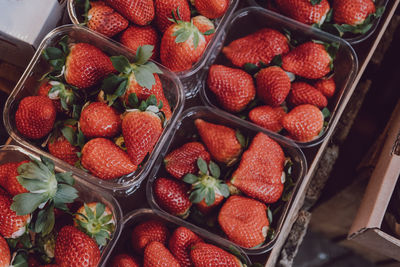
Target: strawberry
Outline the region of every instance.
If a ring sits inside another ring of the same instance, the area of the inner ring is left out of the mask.
[[[7,267],[11,263],[11,259],[10,248],[9,248],[7,243],[5,239],[1,236],[0,237],[0,266],[3,267]]]
[[[55,107],[57,112],[69,111],[71,106],[74,104],[76,97],[72,89],[61,83],[56,81],[47,81],[39,87],[37,95],[41,96],[45,96],[51,99]]]
[[[15,122],[17,130],[23,135],[28,138],[33,139],[39,139],[47,135],[51,130],[54,124],[56,116],[56,109],[53,104],[51,100],[47,97],[43,96],[29,96],[22,99],[15,114]]]
[[[121,120],[120,115],[114,108],[109,106],[105,103],[97,102],[93,102],[83,107],[79,121],[80,128],[85,137],[91,138],[98,137],[102,137],[109,138],[113,137],[119,133],[121,129]]]
[[[291,84],[289,76],[279,67],[275,66],[265,68],[260,71],[256,74],[256,81],[257,95],[265,104],[273,106],[278,106],[282,104],[285,100],[290,90]]]
[[[173,19],[172,14],[173,13],[175,17],[179,17],[183,21],[190,21],[191,16],[191,12],[189,6],[188,0],[155,0],[154,2],[156,15],[155,16],[155,23],[159,31],[163,33],[167,30],[168,27],[175,22],[170,21]]]
[[[164,159],[165,169],[174,177],[178,179],[182,179],[185,174],[192,173],[196,173],[198,170],[196,163],[197,159],[201,158],[207,162],[211,161],[210,160],[210,155],[202,144],[198,142],[189,142],[169,153]]]
[[[9,174],[13,172],[17,167],[18,166],[18,162],[8,162],[10,163],[5,163],[0,165],[0,186],[3,187],[8,179]]]
[[[216,246],[201,242],[192,246],[190,253],[193,262],[196,267],[216,266],[235,267],[239,267],[243,266],[240,260],[235,256]]]
[[[64,161],[73,166],[75,165],[75,164],[79,159],[77,153],[80,152],[80,148],[77,146],[72,145],[64,136],[59,136],[58,138],[54,138],[48,142],[48,149],[50,153],[51,154],[56,157]]]
[[[308,104],[298,106],[293,109],[287,114],[282,118],[282,125],[290,134],[295,140],[305,142],[313,140],[320,133],[323,128],[324,121],[324,117],[322,113],[316,106]]]
[[[230,0],[211,0],[213,1],[205,0],[193,0],[194,5],[197,11],[202,15],[210,19],[214,19],[222,17],[226,12],[229,7]]]
[[[96,267],[100,259],[101,254],[99,249],[97,245],[94,240],[87,235],[80,231],[76,228],[72,226],[64,226],[58,234],[55,247],[55,259],[58,266],[61,267],[79,266],[86,267]]]
[[[238,138],[241,139],[240,133],[231,128],[222,125],[214,124],[205,121],[201,119],[196,119],[195,124],[202,140],[206,146],[212,157],[218,161],[227,164],[228,166],[236,162],[238,158],[242,151],[243,146]]]
[[[171,253],[162,243],[155,241],[153,241],[146,247],[144,252],[143,267],[180,267],[179,263],[174,257]]]
[[[17,178],[19,176],[18,167],[22,165],[23,164],[30,162],[26,160],[24,161],[22,161],[14,165],[14,168],[12,168],[11,172],[9,172],[7,179],[5,182],[4,187],[10,195],[15,196],[19,194],[26,193],[28,192],[25,187],[22,186],[19,182]]]
[[[190,255],[190,251],[193,245],[199,242],[202,242],[202,239],[192,231],[185,227],[177,227],[172,234],[169,240],[169,248],[172,253],[179,262],[181,267],[188,267],[193,266],[192,261]]]
[[[221,65],[213,65],[210,67],[209,74],[207,80],[207,84],[209,88],[216,96],[219,102],[223,108],[231,112],[239,112],[243,110],[255,97],[256,91],[254,84],[253,79],[249,74],[244,71],[240,69],[232,68]]]
[[[139,254],[143,254],[144,251],[148,244],[154,241],[156,241],[166,245],[169,237],[169,233],[168,229],[164,223],[160,221],[154,220],[150,220],[141,223],[134,228],[131,235],[132,246],[134,251]]]
[[[86,143],[82,150],[81,162],[84,168],[88,170],[94,175],[101,179],[108,180],[118,178],[123,175],[129,174],[133,172],[137,169],[137,166],[133,164],[130,160],[128,155],[111,141],[107,139],[103,138],[97,138],[93,139]]]
[[[190,200],[188,195],[189,187],[185,184],[180,181],[170,179],[166,178],[158,178],[155,182],[153,186],[154,194],[156,200],[160,207],[169,213],[178,216],[185,218],[189,215],[189,211],[192,204]]]
[[[282,125],[281,121],[283,117],[286,113],[284,109],[281,106],[277,107],[264,106],[260,106],[253,109],[249,112],[249,119],[254,123],[262,127],[272,131],[274,132],[278,132],[282,130]]]
[[[49,93],[53,86],[48,82],[44,82],[39,88],[37,94],[39,96],[44,96],[49,97],[52,101],[57,112],[62,112],[63,110],[61,104],[61,102],[58,97],[54,99],[50,98]]]
[[[355,0],[351,1],[341,0],[333,0],[333,18],[334,22],[338,24],[359,25],[363,23],[369,15],[375,13],[375,3],[371,0]]]
[[[138,260],[131,256],[127,254],[120,254],[114,257],[110,266],[113,267],[140,267],[140,264]]]
[[[204,36],[207,44],[210,42],[214,35],[215,31],[215,26],[211,20],[204,16],[199,15],[192,18],[193,25],[197,27],[198,29]]]
[[[315,23],[317,24],[321,24],[325,21],[326,16],[330,9],[330,6],[327,0],[312,1],[308,0],[276,0],[277,7],[281,12],[289,17],[298,21],[306,24],[311,25]]]
[[[229,240],[245,248],[250,248],[258,246],[264,243],[269,226],[269,222],[267,216],[267,207],[262,203],[256,200],[247,198],[242,196],[231,196],[224,204],[221,209],[218,216],[218,221],[221,228],[227,236]]]
[[[200,59],[206,47],[206,41],[204,36],[198,29],[198,28],[191,23],[180,20],[168,27],[163,36],[161,41],[160,54],[161,63],[173,71],[178,72],[188,70]]]
[[[310,79],[317,79],[321,78],[330,72],[331,70],[332,59],[328,53],[325,49],[324,45],[316,43],[310,41],[300,45],[292,50],[282,57],[282,68],[287,71],[291,72],[299,76]]]
[[[259,133],[254,137],[249,149],[244,152],[239,166],[233,174],[231,180],[231,184],[248,196],[255,198],[266,203],[275,203],[280,197],[284,188],[283,182],[281,178],[283,174],[285,160],[285,156],[283,151],[279,144],[263,133]]]
[[[108,37],[111,37],[126,29],[128,26],[129,22],[112,8],[106,5],[95,5],[90,8],[88,12],[88,19],[87,26],[92,30],[101,33]]]
[[[336,86],[335,82],[333,77],[325,79],[318,80],[318,81],[314,83],[314,87],[322,93],[325,97],[330,98],[335,94]]]
[[[121,34],[120,41],[121,43],[130,49],[136,54],[137,50],[139,46],[148,45],[152,45],[154,48],[154,52],[150,58],[154,60],[158,58],[159,52],[159,36],[155,28],[151,25],[145,26],[141,26],[131,25]]]
[[[312,86],[304,82],[294,82],[292,85],[291,91],[288,100],[292,105],[296,106],[304,104],[311,104],[316,106],[321,109],[327,106],[328,102],[325,96],[318,90]]]
[[[288,39],[278,31],[268,28],[264,28],[254,33],[233,41],[222,49],[223,54],[232,62],[232,64],[238,67],[243,67],[246,63],[250,63],[258,65],[262,62],[268,65],[275,56],[286,54],[289,50]]]
[[[155,12],[153,0],[105,0],[105,2],[126,18],[135,24],[142,26],[149,24],[153,19],[155,15]]]
[[[0,195],[0,235],[6,238],[17,238],[21,236],[26,232],[28,223],[30,222],[31,217],[29,214],[25,215],[17,215],[16,212],[11,209],[12,201],[11,196],[6,193],[2,192]]]

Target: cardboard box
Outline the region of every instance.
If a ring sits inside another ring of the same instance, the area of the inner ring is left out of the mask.
[[[385,255],[400,261],[400,239],[386,232],[382,229],[382,225],[385,214],[398,179],[400,174],[400,101],[399,101],[388,124],[386,139],[376,166],[372,174],[368,185],[357,214],[350,229],[348,238],[360,244]]]

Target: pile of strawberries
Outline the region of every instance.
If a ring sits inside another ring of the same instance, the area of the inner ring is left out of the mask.
[[[245,137],[239,130],[222,125],[209,122],[200,118],[193,121],[200,138],[187,140],[184,144],[170,152],[164,159],[164,168],[159,171],[157,177],[152,186],[152,193],[156,202],[164,211],[184,219],[188,218],[196,224],[204,226],[209,225],[218,225],[214,232],[223,232],[227,238],[238,245],[247,248],[253,248],[263,245],[271,236],[273,230],[270,226],[272,219],[272,214],[266,206],[278,202],[284,195],[288,195],[289,185],[286,181],[291,181],[291,163],[290,158],[286,158],[283,150],[278,143],[262,133]]]
[[[146,267],[159,267],[163,266],[176,267],[187,267],[192,266],[196,267],[209,266],[223,266],[238,267],[243,266],[240,258],[214,245],[206,243],[203,239],[189,229],[182,226],[172,230],[172,234],[166,224],[162,221],[153,219],[137,224],[133,229],[130,236],[130,242],[126,246],[127,253],[120,253],[113,257],[111,261],[110,267],[137,267],[141,266]],[[237,251],[238,256],[242,256]]]
[[[110,209],[100,202],[83,203],[77,199],[79,193],[73,186],[75,181],[71,173],[55,173],[53,162],[43,156],[40,161],[32,159],[19,162],[9,162],[0,165],[0,266],[30,266],[34,267],[47,266],[97,266],[101,256],[100,249],[106,245],[115,227],[114,217]]]
[[[159,60],[163,65],[176,72],[188,70],[200,59],[204,52],[215,31],[215,26],[213,20],[220,18],[225,14],[230,4],[230,0],[196,0],[192,1],[184,0],[112,0],[96,1],[82,0],[76,0],[75,5],[81,11],[88,27],[93,30],[115,39],[135,52],[139,46],[150,45],[155,47],[152,59]]]
[[[324,120],[329,116],[328,99],[334,96],[336,88],[335,79],[333,75],[333,64],[339,44],[329,44],[318,41],[307,41],[300,43],[291,37],[271,28],[262,28],[254,33],[235,40],[223,48],[222,52],[231,65],[211,65],[206,82],[208,89],[214,96],[209,95],[210,99],[216,99],[219,105],[227,111],[235,114],[241,118],[245,118],[260,126],[272,131],[278,132],[294,140],[302,142],[308,142],[318,137],[324,130]]]

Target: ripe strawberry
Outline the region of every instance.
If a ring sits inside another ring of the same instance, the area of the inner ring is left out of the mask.
[[[195,119],[195,126],[196,126],[200,136],[213,158],[220,162],[227,164],[228,166],[236,162],[238,158],[242,151],[242,144],[239,142],[238,137],[239,133],[231,128],[221,125],[209,123],[201,119]]]
[[[175,17],[183,21],[190,21],[191,13],[188,2],[187,0],[155,0],[154,2],[156,15],[155,16],[155,23],[160,32],[164,33],[169,26],[173,24],[169,19],[173,19],[172,14],[173,12]],[[179,15],[177,14],[177,10],[179,10]]]
[[[87,235],[80,231],[76,228],[72,226],[64,226],[58,234],[55,246],[55,259],[58,266],[63,267],[68,267],[72,266],[81,267],[96,267],[100,259],[101,254],[99,249],[97,245],[94,240]]]
[[[73,166],[75,165],[75,164],[79,159],[77,153],[80,152],[80,148],[71,144],[63,135],[59,137],[49,141],[48,144],[48,149],[50,153],[51,154],[56,157],[64,161]]]
[[[249,119],[254,123],[262,127],[272,131],[274,132],[278,132],[282,130],[282,125],[281,121],[283,117],[286,113],[284,109],[281,106],[277,107],[264,106],[260,106],[253,109],[249,112]]]
[[[24,234],[27,229],[27,225],[30,221],[31,217],[29,214],[21,216],[17,215],[11,208],[12,201],[11,196],[3,191],[0,195],[0,235],[6,238],[17,238]]]
[[[33,139],[39,139],[45,136],[50,132],[53,127],[56,115],[56,110],[52,102],[48,97],[40,96],[29,96],[22,99],[15,114],[15,121],[17,129],[21,134],[28,138]]]
[[[258,72],[256,76],[256,81],[257,95],[265,104],[273,106],[278,106],[282,104],[285,100],[290,90],[291,84],[289,76],[279,67],[275,66],[265,68]]]
[[[312,86],[304,82],[293,82],[292,86],[288,100],[292,105],[296,106],[304,104],[311,104],[316,106],[321,109],[327,106],[328,102],[325,96],[318,90]]]
[[[131,256],[127,254],[119,254],[113,258],[111,265],[111,267],[140,267],[140,264],[138,260]]]
[[[159,52],[159,45],[160,39],[158,34],[155,28],[151,25],[145,26],[141,26],[131,25],[121,34],[120,41],[121,43],[130,49],[136,54],[138,47],[145,45],[150,45],[154,46],[153,54],[150,58],[154,60],[158,58]]]
[[[193,16],[192,21],[193,23],[204,36],[207,44],[208,44],[213,37],[214,36],[215,28],[215,27],[212,21],[206,17],[204,16],[199,16],[201,15],[194,17]]]
[[[185,227],[179,227],[173,232],[169,241],[169,248],[172,253],[179,262],[181,267],[189,267],[193,265],[190,255],[190,251],[193,245],[199,242],[202,242],[202,239],[189,229]]]
[[[37,95],[40,96],[44,96],[49,97],[52,101],[57,112],[62,112],[63,110],[62,108],[60,99],[58,97],[54,98],[55,99],[50,98],[49,92],[52,88],[54,86],[49,83],[49,82],[45,82],[39,87]]]
[[[239,166],[233,174],[230,183],[236,187],[245,194],[250,197],[255,198],[266,203],[274,203],[279,199],[283,191],[284,187],[281,177],[284,169],[285,156],[283,151],[279,144],[263,133],[259,133],[254,137],[249,149],[244,152]]]
[[[305,142],[310,141],[316,137],[321,131],[323,127],[324,122],[324,118],[322,113],[316,106],[308,104],[304,104],[296,107],[283,117],[282,122],[283,127],[286,129],[295,140]]]
[[[239,267],[243,266],[240,260],[235,256],[231,254],[220,248],[210,244],[201,242],[192,246],[190,253],[193,262],[196,267],[216,266],[235,267]]]
[[[98,137],[113,137],[119,133],[121,129],[121,120],[120,115],[114,108],[109,106],[105,103],[97,102],[93,102],[83,108],[80,118],[79,122],[80,128],[85,137],[91,138]]]
[[[282,68],[287,71],[291,72],[299,76],[310,79],[317,79],[321,78],[327,74],[331,71],[331,67],[332,59],[328,53],[325,49],[324,45],[312,42],[307,42],[302,44],[295,48],[282,57]]]
[[[128,27],[129,22],[112,8],[106,5],[95,5],[90,8],[88,12],[88,20],[87,25],[90,29],[105,35],[108,37],[112,37],[122,31]]]
[[[4,187],[11,196],[15,196],[19,194],[26,193],[28,192],[25,187],[22,186],[17,179],[17,176],[19,176],[18,167],[22,165],[23,164],[30,162],[26,160],[24,161],[22,161],[14,165],[14,168],[11,169],[11,172],[9,172],[7,179],[5,182]]]
[[[188,195],[189,187],[185,184],[180,181],[170,179],[166,178],[158,178],[154,184],[154,195],[156,200],[160,207],[169,213],[178,216],[185,218],[189,215],[189,211],[192,204],[190,200]]]
[[[6,182],[8,179],[9,174],[13,172],[17,167],[18,166],[18,162],[8,162],[10,163],[5,163],[0,165],[0,186],[3,187],[4,187]]]
[[[126,18],[135,24],[142,26],[149,24],[153,19],[155,15],[155,12],[153,0],[105,0],[105,2]]]
[[[369,15],[375,13],[375,6],[373,0],[355,0],[351,1],[341,0],[333,0],[333,19],[335,23],[340,24],[347,24],[355,26],[363,23],[368,16]]]
[[[313,23],[321,24],[325,21],[326,16],[330,9],[330,6],[327,0],[321,0],[319,4],[314,4],[309,0],[275,0],[277,6],[281,12],[291,18],[303,23],[310,25],[315,24]]]
[[[222,17],[226,12],[229,7],[230,0],[211,0],[213,1],[205,0],[193,0],[196,10],[202,15],[210,19],[214,19]]]
[[[86,143],[82,150],[81,162],[84,168],[88,169],[91,173],[101,179],[108,180],[118,178],[123,175],[129,174],[133,172],[137,169],[137,166],[133,164],[130,160],[128,155],[111,141],[107,139],[103,138],[95,138]]]
[[[204,36],[193,23],[182,21],[176,21],[176,23],[168,27],[163,36],[161,41],[160,54],[161,63],[175,72],[178,72],[188,70],[200,59],[206,47],[206,41]]]
[[[7,243],[5,239],[1,236],[0,237],[0,266],[3,267],[7,267],[11,263],[11,259],[10,248],[9,248]]]
[[[335,94],[336,86],[333,76],[332,78],[318,80],[315,84],[314,82],[314,87],[320,91],[325,97],[330,98]]]
[[[223,108],[231,112],[239,112],[245,108],[255,97],[256,91],[254,84],[253,79],[249,74],[242,70],[228,67],[221,65],[213,65],[210,67],[209,74],[207,80],[207,84],[209,88],[216,96],[219,102]]]
[[[178,179],[182,179],[185,174],[192,173],[197,173],[198,169],[196,162],[198,158],[201,158],[208,162],[210,161],[210,155],[202,144],[198,142],[189,142],[169,153],[164,159],[165,169],[174,177]]]
[[[162,243],[156,241],[152,241],[145,249],[144,254],[144,260],[143,267],[180,267],[179,263],[174,257],[171,253]]]
[[[274,57],[278,55],[283,55],[290,51],[287,38],[282,34],[274,29],[264,28],[254,33],[233,41],[222,49],[223,54],[232,62],[232,64],[238,67],[243,67],[247,63],[252,63],[258,65],[262,62],[268,65]]]
[[[231,196],[223,205],[218,216],[218,222],[224,232],[228,237],[229,240],[245,248],[251,248],[262,244],[265,240],[269,226],[269,222],[267,216],[267,207],[262,203],[256,200],[240,196]]]
[[[169,233],[168,229],[164,223],[160,221],[154,220],[150,220],[141,223],[134,228],[131,235],[132,246],[134,251],[139,254],[143,254],[144,251],[148,244],[154,241],[156,241],[166,245],[169,237]]]

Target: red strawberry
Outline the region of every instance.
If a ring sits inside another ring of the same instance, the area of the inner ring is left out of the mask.
[[[334,22],[338,24],[342,24],[357,25],[362,24],[369,15],[375,13],[375,6],[373,0],[355,0],[351,1],[343,0],[333,0],[333,11],[334,9],[333,18]]]
[[[97,102],[93,102],[83,108],[80,118],[79,122],[80,128],[85,137],[91,138],[98,137],[113,137],[119,133],[121,129],[121,120],[120,115],[114,108],[109,106],[105,103]]]
[[[153,0],[105,0],[105,2],[113,8],[130,21],[138,25],[143,26],[149,24],[153,19],[155,15],[155,12]]]
[[[158,34],[155,28],[151,25],[145,26],[141,26],[131,25],[121,34],[120,41],[121,43],[130,49],[136,54],[137,49],[141,46],[146,45],[152,45],[154,48],[153,53],[151,57],[154,60],[158,58],[159,52],[159,45],[160,39]]]
[[[143,254],[144,251],[148,244],[154,241],[156,241],[166,245],[169,237],[169,233],[168,229],[164,223],[160,221],[154,220],[150,220],[142,223],[136,226],[133,230],[131,236],[132,246],[134,251],[139,254]]]
[[[48,149],[50,153],[51,154],[56,157],[64,161],[73,166],[75,165],[75,164],[79,159],[77,153],[80,152],[80,148],[71,144],[64,136],[59,136],[59,137],[49,141],[48,144]]]
[[[166,178],[158,178],[154,184],[154,195],[156,200],[160,207],[169,213],[178,216],[185,218],[189,215],[189,211],[192,204],[189,199],[188,193],[189,187],[185,184],[180,181],[170,179]]]
[[[254,99],[256,91],[253,80],[252,76],[242,70],[228,67],[221,65],[212,65],[210,68],[208,77],[207,82],[208,87],[216,96],[219,102],[223,107],[225,109],[232,112],[239,112],[242,110]]]
[[[324,118],[322,113],[316,106],[308,104],[304,104],[296,107],[283,117],[282,122],[283,127],[286,129],[295,140],[305,142],[310,141],[316,137],[321,131],[323,127],[324,122]]]
[[[283,117],[286,113],[284,109],[281,106],[277,107],[264,106],[260,106],[253,109],[249,112],[249,119],[254,123],[258,125],[274,132],[278,132],[282,130],[282,125],[281,121]]]
[[[49,82],[45,82],[39,87],[37,95],[40,96],[44,96],[49,97],[52,101],[57,112],[62,112],[63,110],[62,108],[60,99],[58,97],[54,99],[50,98],[49,93],[49,92],[52,88],[54,86],[49,83]]]
[[[206,41],[204,35],[192,23],[183,21],[177,21],[176,23],[168,27],[163,36],[161,41],[160,54],[161,63],[175,72],[185,71],[191,69],[193,64],[197,62],[203,54],[206,47]]]
[[[275,56],[289,52],[289,47],[287,38],[282,34],[274,29],[264,28],[254,33],[238,39],[232,42],[227,46],[222,49],[223,54],[236,66],[243,67],[247,63],[252,63],[258,65],[262,62],[268,65]]]
[[[208,162],[210,161],[210,155],[202,144],[198,142],[189,142],[169,153],[164,159],[165,167],[168,173],[169,173],[173,176],[178,179],[182,179],[185,174],[192,173],[196,173],[198,170],[196,163],[197,159],[201,158]]]
[[[330,6],[327,0],[321,0],[319,4],[314,4],[309,0],[275,0],[276,3],[280,11],[291,18],[303,23],[311,25],[315,23],[319,24],[323,23],[327,14],[330,9]]]
[[[22,186],[17,179],[17,176],[19,176],[18,167],[21,166],[21,165],[29,162],[28,160],[24,160],[26,161],[22,161],[14,165],[14,167],[8,175],[7,179],[5,182],[4,187],[10,195],[15,196],[19,194],[26,193],[28,192],[25,187]]]
[[[143,267],[180,267],[179,263],[174,257],[171,253],[162,243],[156,241],[152,241],[145,249],[144,254],[144,262]]]
[[[315,84],[314,82],[314,87],[320,91],[325,97],[329,98],[333,96],[335,92],[336,88],[336,85],[333,77],[330,77],[332,78],[318,80]]]
[[[33,139],[39,139],[45,136],[50,132],[53,127],[56,115],[56,110],[52,102],[48,97],[42,96],[29,96],[22,99],[15,114],[15,121],[17,129],[21,134],[28,138]]]
[[[288,100],[291,104],[296,106],[304,104],[311,104],[316,106],[320,108],[323,108],[327,106],[328,102],[325,96],[318,90],[312,86],[304,82],[294,82],[292,85],[291,91]]]
[[[133,172],[137,169],[137,166],[133,164],[130,160],[128,155],[111,141],[107,139],[103,138],[97,138],[93,139],[86,143],[82,150],[81,162],[84,168],[88,169],[91,173],[101,179],[107,180],[112,179],[118,178],[121,176],[129,174]]]
[[[203,16],[199,16],[201,15],[194,17],[193,16],[192,21],[193,23],[204,36],[207,44],[208,44],[213,37],[214,36],[215,28],[215,27],[212,21],[209,19]],[[206,35],[203,33],[207,33]]]
[[[238,132],[237,132],[231,128],[221,125],[209,123],[201,119],[196,119],[195,124],[202,140],[206,146],[213,158],[220,162],[230,165],[234,163],[238,158],[242,151],[242,146],[238,139]]]
[[[112,37],[122,31],[128,27],[129,22],[112,8],[106,5],[95,5],[90,8],[88,12],[88,20],[87,25],[90,29],[105,35],[108,37]]]
[[[3,187],[4,187],[10,173],[11,173],[17,168],[18,164],[18,162],[8,162],[10,163],[5,163],[0,165],[0,186]]]
[[[240,196],[231,196],[223,205],[218,216],[218,222],[224,232],[228,237],[229,240],[245,248],[251,248],[263,244],[267,235],[267,231],[269,227],[269,222],[267,216],[267,207],[262,203],[256,200]]]
[[[126,254],[119,254],[113,258],[111,265],[111,267],[140,267],[140,264],[138,260],[131,256]]]
[[[222,17],[225,13],[229,7],[230,0],[211,0],[213,1],[207,0],[193,0],[196,10],[202,15],[210,19],[214,19]]]
[[[31,218],[29,214],[21,216],[17,215],[11,208],[12,200],[10,196],[3,191],[0,195],[0,235],[6,238],[17,238],[24,234],[27,229],[27,225],[30,221]]]
[[[195,267],[217,266],[234,267],[239,267],[243,266],[240,260],[235,256],[231,254],[220,248],[213,245],[201,242],[196,244],[192,246],[190,254]]]
[[[169,248],[172,253],[179,262],[181,267],[188,267],[193,266],[192,261],[190,255],[190,251],[193,245],[199,242],[202,242],[202,239],[189,229],[185,227],[179,227],[173,232],[169,241]]]
[[[257,95],[265,104],[273,106],[278,106],[282,104],[285,100],[290,90],[291,84],[289,76],[279,67],[275,66],[265,68],[258,72],[256,76]]]
[[[5,239],[1,236],[0,237],[0,266],[3,267],[9,266],[10,262],[11,264],[11,259],[10,248],[9,248],[7,243]]]
[[[169,26],[173,24],[169,19],[173,19],[171,14],[174,13],[175,17],[183,21],[190,21],[191,13],[188,2],[187,0],[154,0],[156,16],[155,14],[155,23],[158,29],[163,33],[166,31]],[[177,10],[179,10],[179,15],[178,17]]]
[[[259,133],[254,137],[249,149],[244,152],[239,166],[232,176],[231,183],[246,195],[257,199],[266,203],[275,203],[280,197],[284,188],[283,182],[281,178],[283,174],[285,158],[284,152],[278,143],[273,140],[263,133]]]
[[[64,226],[58,234],[55,246],[55,258],[56,262],[59,267],[69,267],[73,266],[80,267],[96,267],[100,259],[101,254],[99,249],[97,245],[94,240],[76,228],[72,226]]]
[[[299,76],[310,79],[317,79],[321,78],[327,74],[331,71],[331,66],[332,59],[328,53],[325,49],[324,45],[312,42],[308,42],[298,46],[288,53],[282,57],[282,68],[287,71],[291,72]]]

